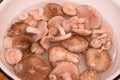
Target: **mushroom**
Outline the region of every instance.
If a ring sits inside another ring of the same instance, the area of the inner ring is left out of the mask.
[[[36,27],[38,23],[37,20],[36,20],[31,16],[27,16],[29,17],[25,20],[23,21],[30,26],[35,27]]]
[[[112,40],[110,39],[108,39],[106,43],[103,44],[102,49],[107,50],[109,50],[111,48],[112,44]]]
[[[4,48],[9,49],[7,48],[12,48],[13,44],[12,46],[13,41],[13,37],[5,37],[4,41],[3,39],[3,44]]]
[[[70,51],[77,53],[78,53],[82,52],[86,50],[88,46],[88,42],[85,38],[77,36],[72,36],[74,37],[68,38],[68,39],[63,41],[61,44],[63,46]]]
[[[60,33],[61,35],[65,35],[66,34],[62,26],[61,25],[63,21],[64,19],[65,21],[65,18],[61,16],[56,16],[52,18],[51,18],[48,23],[50,29],[52,27],[57,29]]]
[[[89,68],[97,71],[98,72],[102,72],[107,70],[110,66],[112,62],[111,56],[110,55],[108,51],[107,50],[103,50],[99,51],[100,50],[93,48],[91,48],[87,50],[86,54],[86,58],[87,64]]]
[[[12,24],[10,28],[9,30],[8,28],[7,35],[7,36],[12,37],[18,35],[22,35],[26,33],[26,29],[27,25],[23,22],[17,22],[13,24]]]
[[[85,21],[84,26],[85,24],[85,29],[89,29],[87,30],[91,29],[95,29],[100,28],[101,23],[102,19],[100,13],[94,8],[88,5],[79,5],[77,8],[77,12],[78,14],[77,15],[81,18],[85,18]]]
[[[21,61],[23,55],[21,51],[19,49],[15,48],[10,48],[6,50],[4,54],[4,56],[7,62],[8,63],[12,65],[13,65],[19,62],[20,61]]]
[[[62,6],[56,3],[49,3],[45,5],[44,9],[44,13],[48,18],[49,19],[50,19],[55,16],[63,16],[64,14],[62,8]]]
[[[15,37],[14,38],[12,45],[13,43],[13,47],[23,49],[29,48],[32,44],[34,41],[31,37],[24,35],[20,35]]]
[[[53,67],[56,63],[57,65],[57,62],[66,61],[72,62],[76,64],[80,64],[79,63],[80,58],[78,54],[73,54],[75,53],[70,52],[63,47],[61,46],[55,46],[49,49],[49,59],[51,63],[52,61]]]
[[[37,54],[41,54],[45,52],[45,50],[41,45],[37,43],[33,43],[30,49],[31,49],[31,52]]]
[[[93,48],[100,48],[102,45],[102,41],[98,39],[93,39],[90,43]]]
[[[87,70],[81,74],[80,75],[80,79],[78,80],[99,80],[99,77],[96,71],[92,70]]]
[[[76,4],[71,2],[69,2],[63,5],[63,10],[65,14],[73,16],[74,14],[75,16],[77,12],[76,9]]]
[[[62,25],[64,29],[66,32],[70,32],[73,24],[77,24],[79,19],[79,17],[78,16],[74,16],[70,18],[71,19],[65,20],[63,21]]]
[[[29,16],[28,13],[24,12],[22,12],[18,15],[18,19],[24,21],[22,20],[26,20],[28,17]]]
[[[50,74],[49,77],[50,80],[79,80],[78,67],[76,65],[69,62],[63,62],[59,64],[58,64],[56,68],[54,69],[53,70]]]
[[[33,54],[35,55],[32,55],[23,60],[18,64],[20,65],[15,65],[16,69],[15,67],[15,71],[18,76],[19,77],[23,80],[46,80],[47,77],[49,73],[51,68],[49,63],[48,60],[39,55]]]
[[[53,27],[50,27],[49,30],[49,35],[51,35],[55,36],[59,33],[58,32],[57,28]]]

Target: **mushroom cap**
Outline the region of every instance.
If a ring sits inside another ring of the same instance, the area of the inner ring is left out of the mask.
[[[49,58],[50,62],[55,63],[61,61],[67,61],[72,62],[76,64],[80,63],[79,62],[80,57],[79,56],[78,54],[73,54],[75,53],[70,52],[63,47],[61,46],[56,46],[49,49]]]
[[[87,50],[86,55],[86,59],[88,67],[92,69],[97,71],[98,72],[106,71],[110,66],[112,61],[111,57],[108,51],[107,50],[103,50],[100,52],[99,53],[98,49],[91,48]]]
[[[50,19],[55,16],[63,16],[64,14],[62,8],[62,6],[56,3],[49,3],[45,5],[44,10],[44,14]]]
[[[77,13],[77,15],[81,18],[85,18],[85,24],[84,24],[86,29],[95,29],[100,27],[102,20],[100,13],[94,8],[92,6],[86,5],[79,5],[77,8],[78,15]]]
[[[70,80],[79,80],[79,77],[78,68],[75,64],[68,62],[60,62],[62,63],[58,64],[56,68],[54,69],[53,70],[50,74],[49,76],[50,80],[54,80],[52,79],[51,79],[50,75],[55,75],[57,79],[55,80],[63,80],[62,76],[63,78],[63,76],[66,77],[65,75],[62,75],[66,73],[73,79]]]
[[[49,73],[51,68],[49,63],[48,60],[39,55],[33,54],[35,55],[32,55],[21,61],[19,64],[21,64],[22,70],[18,71],[16,69],[16,73],[18,76],[19,77],[23,80],[46,80],[46,76],[47,77]],[[19,66],[18,64],[18,68],[19,70]]]
[[[78,80],[99,80],[99,77],[96,71],[92,70],[87,70],[80,75],[80,79]]]
[[[10,28],[9,30],[8,28],[7,35],[7,36],[12,37],[18,35],[22,35],[26,33],[26,31],[27,25],[23,22],[17,22],[13,24],[12,24]]]
[[[15,38],[11,37],[5,37],[4,41],[3,39],[3,44],[4,48],[9,49],[7,48],[12,48],[13,44],[12,46],[13,40]]]
[[[34,41],[31,37],[24,35],[18,35],[20,36],[15,36],[12,44],[13,44],[13,47],[18,48],[25,48],[23,49],[28,48],[32,45],[32,44]]]
[[[74,36],[72,37],[71,37],[65,40],[61,43],[62,45],[63,46],[70,51],[77,53],[78,53],[82,52],[86,50],[88,46],[88,42],[85,38],[78,36]]]

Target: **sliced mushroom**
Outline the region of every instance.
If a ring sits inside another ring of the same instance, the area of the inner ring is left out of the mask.
[[[88,42],[85,38],[77,36],[74,36],[70,38],[66,40],[65,40],[61,43],[62,45],[63,46],[70,51],[77,53],[78,53],[82,52],[86,50],[88,46]]]
[[[77,15],[81,18],[85,18],[85,24],[84,22],[85,28],[86,29],[96,29],[100,27],[101,23],[102,20],[100,19],[102,19],[100,13],[94,8],[88,5],[79,5],[77,8],[78,15],[77,13]]]
[[[57,63],[58,62],[63,61],[67,61],[72,62],[76,64],[80,63],[79,62],[80,57],[79,56],[78,54],[73,54],[75,53],[70,52],[63,47],[61,46],[56,46],[54,47],[49,49],[49,57],[50,63],[51,61],[53,65]]]
[[[58,64],[56,68],[54,69],[53,70],[50,74],[49,77],[50,80],[79,80],[79,78],[78,69],[76,65],[68,62],[63,62],[59,64]]]
[[[11,49],[7,49],[4,54],[6,60],[9,64],[13,65],[19,62],[20,61],[21,61],[23,55],[21,51],[19,49],[15,48],[9,48]]]
[[[41,54],[45,52],[45,50],[41,45],[37,43],[33,43],[30,49],[31,49],[31,52],[37,54]]]
[[[16,23],[11,25],[10,29],[8,29],[7,34],[7,36],[12,37],[18,35],[22,35],[26,33],[26,29],[27,25],[23,22],[16,22]]]
[[[49,3],[45,5],[44,10],[44,14],[50,19],[55,16],[63,16],[64,14],[62,8],[62,6],[56,3]]]
[[[7,48],[12,48],[13,47],[12,42],[13,44],[13,39],[15,38],[12,37],[7,37],[3,40],[3,44],[4,48],[9,49]]]
[[[78,80],[99,80],[99,77],[96,71],[92,70],[87,70],[80,75],[80,79]]]
[[[110,67],[112,60],[110,55],[108,51],[106,50],[99,51],[98,49],[91,48],[87,50],[86,55],[86,59],[88,67],[92,69],[98,71],[96,72],[101,72],[105,71]]]
[[[30,47],[34,41],[31,37],[25,35],[22,35],[14,37],[13,43],[13,47],[17,48],[21,48],[20,49],[22,48],[25,49]]]
[[[35,27],[36,27],[38,23],[37,20],[35,20],[32,16],[28,16],[28,17],[24,22],[30,26]]]
[[[18,76],[19,77],[23,80],[46,80],[46,76],[47,77],[49,73],[51,68],[49,63],[48,60],[47,60],[41,56],[39,55],[34,55],[36,54],[32,55],[27,58],[23,60],[19,63],[21,65],[16,65],[17,67],[16,73]],[[20,68],[22,67],[22,68],[20,71],[19,68]]]
[[[75,16],[77,12],[76,9],[76,4],[71,2],[69,2],[63,5],[63,10],[65,14],[73,16],[74,14]]]

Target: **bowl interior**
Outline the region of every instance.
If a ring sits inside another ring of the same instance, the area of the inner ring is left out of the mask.
[[[107,71],[100,73],[100,80],[112,80],[118,73],[119,72],[120,74],[120,64],[119,66],[120,57],[119,59],[120,53],[119,55],[120,49],[119,51],[120,46],[120,42],[117,42],[120,40],[119,35],[120,37],[119,29],[120,23],[119,25],[120,17],[120,16],[118,16],[120,12],[120,10],[112,1],[108,0],[95,0],[97,1],[91,0],[67,0],[69,1],[76,2],[74,3],[81,4],[86,4],[91,5],[96,8],[98,9],[98,10],[107,21],[111,24],[114,31],[114,34],[113,45],[110,51],[110,54],[113,60],[113,64],[111,66]],[[14,22],[16,17],[20,12],[24,10],[29,11],[29,9],[34,9],[36,7],[40,7],[49,2],[53,2],[63,4],[68,1],[66,0],[34,0],[36,1],[27,0],[21,1],[23,0],[8,0],[7,5],[4,6],[0,12],[0,19],[1,17],[0,22],[1,22],[0,25],[0,33],[1,31],[0,38],[0,66],[2,70],[14,79],[16,80],[20,80],[19,79],[15,74],[13,68],[13,67],[6,63],[6,60],[5,62],[3,51],[4,53],[3,43],[2,45],[3,41],[3,40],[6,34],[7,29],[9,28],[10,24]],[[84,67],[81,66],[81,71],[84,71]],[[81,63],[82,65],[82,62]]]

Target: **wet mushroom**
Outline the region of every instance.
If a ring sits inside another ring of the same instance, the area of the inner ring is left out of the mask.
[[[96,71],[92,70],[87,70],[81,74],[80,75],[80,79],[78,80],[99,80],[99,77]]]
[[[79,80],[79,78],[78,69],[76,65],[69,62],[63,62],[59,64],[58,64],[56,68],[54,69],[53,70],[50,74],[49,77],[50,80]]]
[[[7,35],[7,36],[12,37],[17,35],[21,35],[26,34],[26,29],[27,25],[23,22],[17,22],[13,24],[12,24],[10,28],[9,30],[8,28]]]
[[[59,4],[55,3],[50,3],[46,4],[44,8],[44,13],[46,17],[47,15],[48,19],[50,19],[55,16],[63,16],[64,14],[62,8],[63,7]]]
[[[21,61],[23,55],[21,51],[19,49],[15,48],[10,48],[6,50],[4,54],[5,58],[7,62],[8,63],[12,65],[13,65],[19,62],[20,61]]]
[[[54,65],[53,66],[56,64],[58,63],[56,62],[66,61],[73,62],[71,63],[79,64],[79,62],[80,58],[78,54],[73,53],[65,49],[64,47],[60,46],[56,46],[49,49],[49,58],[50,62]]]
[[[62,45],[63,46],[70,51],[77,53],[78,53],[82,52],[86,50],[88,46],[88,42],[85,38],[77,36],[72,36],[74,37],[71,37],[65,40],[61,43]]]
[[[87,64],[89,68],[97,71],[98,72],[102,72],[107,70],[110,66],[112,62],[111,56],[110,55],[108,51],[107,50],[103,50],[99,51],[100,50],[93,48],[91,48],[87,50],[86,54],[86,58]]]
[[[32,55],[21,61],[19,64],[15,65],[16,69],[15,67],[15,71],[18,77],[19,77],[23,80],[46,80],[47,77],[51,69],[50,65],[48,61],[48,60],[43,57],[39,55],[33,54],[35,55]]]
[[[81,18],[85,18],[85,24],[84,22],[85,28],[85,29],[89,29],[87,30],[91,29],[95,29],[100,28],[100,27],[102,20],[100,13],[94,8],[92,6],[86,5],[79,5],[77,8],[77,12],[78,14],[77,15]]]

